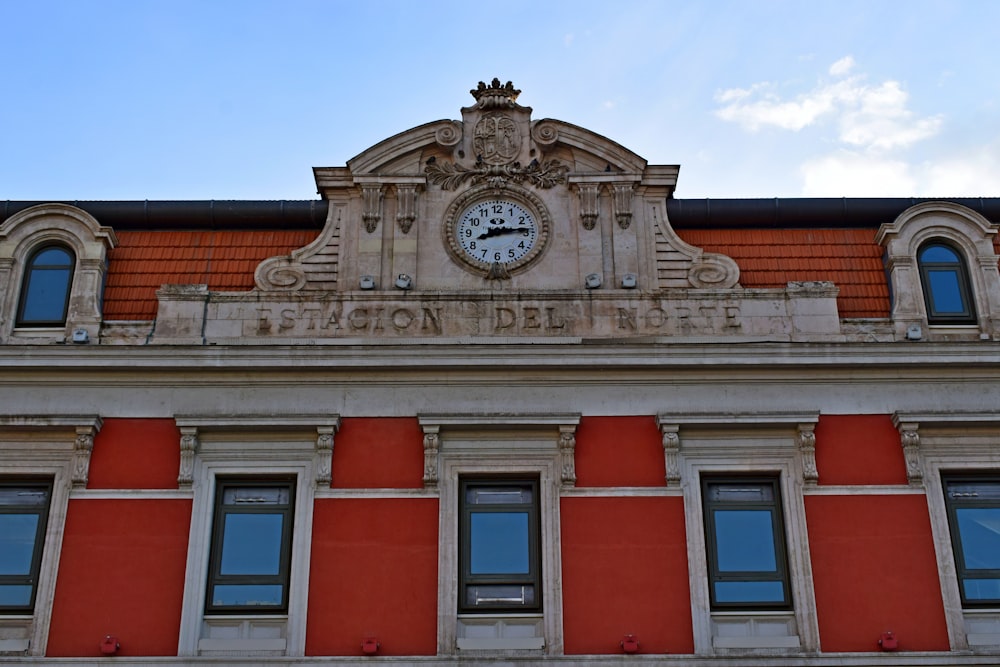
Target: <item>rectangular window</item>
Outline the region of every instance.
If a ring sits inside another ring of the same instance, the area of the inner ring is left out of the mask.
[[[217,484],[206,608],[206,613],[282,613],[287,611],[294,500],[294,483],[289,480],[220,479]]]
[[[709,572],[710,601],[713,610],[791,609],[791,601],[778,480],[774,478],[730,478],[703,478],[702,487]]]
[[[31,614],[33,609],[39,575],[51,493],[51,483],[0,482],[0,613],[19,614]]]
[[[1000,605],[1000,479],[978,477],[951,477],[943,480],[947,511],[962,602],[964,607],[994,607]]]
[[[459,612],[536,612],[542,609],[539,540],[538,480],[463,479],[460,483],[460,520],[459,533],[460,553]]]

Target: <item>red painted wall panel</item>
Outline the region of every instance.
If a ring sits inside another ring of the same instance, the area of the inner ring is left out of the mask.
[[[890,630],[896,634],[902,651],[947,651],[949,644],[926,500],[924,495],[876,496],[807,496],[805,500],[821,645],[826,652],[875,651],[880,634]]]
[[[816,457],[820,485],[907,484],[905,464],[899,434],[888,415],[821,415],[816,428]]]
[[[588,498],[562,498],[561,505],[563,589],[565,651],[569,654],[621,654],[619,643],[625,634],[634,634],[640,641],[640,653],[694,653],[683,502],[679,497],[644,497]]]
[[[665,466],[661,435],[655,419],[651,416],[631,416],[627,417],[583,417],[576,433],[576,461],[577,487],[638,486],[665,486]]]
[[[376,636],[381,643],[380,655],[435,655],[437,647],[438,499],[417,498],[413,499],[318,499],[315,504],[306,649],[306,655],[361,655],[361,641],[368,636]]]
[[[180,433],[172,419],[106,419],[94,442],[89,473],[88,488],[99,489],[176,489],[180,458],[179,447]]]
[[[338,488],[423,488],[423,433],[416,418],[344,418],[335,439],[333,459],[333,477],[332,486]]]
[[[120,656],[173,656],[177,651],[192,503],[185,499],[105,500],[70,500],[68,510],[46,654],[50,656],[100,656],[99,643],[106,634],[117,636],[121,643]]]

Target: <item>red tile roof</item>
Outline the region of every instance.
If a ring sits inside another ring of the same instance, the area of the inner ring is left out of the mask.
[[[252,231],[121,231],[116,234],[120,244],[110,252],[103,311],[105,320],[153,320],[158,306],[155,291],[165,284],[207,284],[210,290],[227,291],[245,291],[254,288],[254,271],[258,263],[271,256],[286,254],[311,242],[318,235],[315,230]]]
[[[890,308],[886,275],[882,259],[883,249],[874,241],[875,229],[728,229],[698,230],[686,229],[676,231],[683,240],[706,251],[725,254],[734,259],[740,267],[740,284],[748,288],[784,287],[789,281],[832,281],[839,287],[838,308],[841,317],[855,318],[888,317]]]

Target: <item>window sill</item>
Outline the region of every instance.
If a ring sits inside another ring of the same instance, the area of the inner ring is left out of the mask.
[[[801,649],[801,642],[797,632],[794,613],[790,611],[760,611],[758,612],[712,612],[713,635],[712,642],[713,648],[724,649]]]
[[[545,648],[545,642],[542,615],[463,615],[458,618],[458,635],[455,646],[460,650],[483,650],[496,651],[519,650],[541,650]]]

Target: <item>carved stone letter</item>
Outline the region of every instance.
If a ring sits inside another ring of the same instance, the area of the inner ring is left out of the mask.
[[[423,443],[424,449],[424,471],[423,480],[425,487],[437,487],[439,476],[439,426],[425,426]]]
[[[381,209],[383,194],[381,185],[362,185],[363,203],[363,211],[362,216],[367,233],[374,233],[382,216]]]
[[[88,480],[90,459],[94,444],[94,439],[96,432],[96,428],[92,426],[79,426],[75,428],[76,434],[74,448],[74,458],[72,476],[72,485],[75,487],[86,487]]]
[[[661,424],[662,444],[664,452],[666,474],[665,479],[667,486],[680,484],[681,476],[679,458],[680,446],[679,429],[679,425],[675,424]]]
[[[818,481],[819,477],[815,455],[815,447],[816,439],[814,431],[816,424],[798,424],[797,444],[801,455],[804,483],[808,485],[815,485]]]
[[[586,230],[591,230],[595,227],[599,214],[598,200],[599,196],[599,184],[593,183],[582,183],[578,185],[578,191],[580,203],[580,217],[583,225]]]
[[[317,430],[316,451],[315,455],[316,483],[317,487],[329,487],[332,481],[332,457],[334,445],[334,437],[335,427],[331,426],[319,426]]]
[[[621,229],[625,230],[629,228],[632,220],[632,200],[633,188],[632,184],[615,184],[613,187],[613,198],[612,200],[614,217]]]
[[[561,483],[564,488],[572,488],[575,484],[576,480],[575,467],[575,426],[560,426],[559,446],[561,463]]]
[[[198,433],[197,427],[181,427],[180,450],[180,462],[178,478],[178,484],[179,488],[190,488],[193,481],[193,476],[194,460],[199,446]]]

